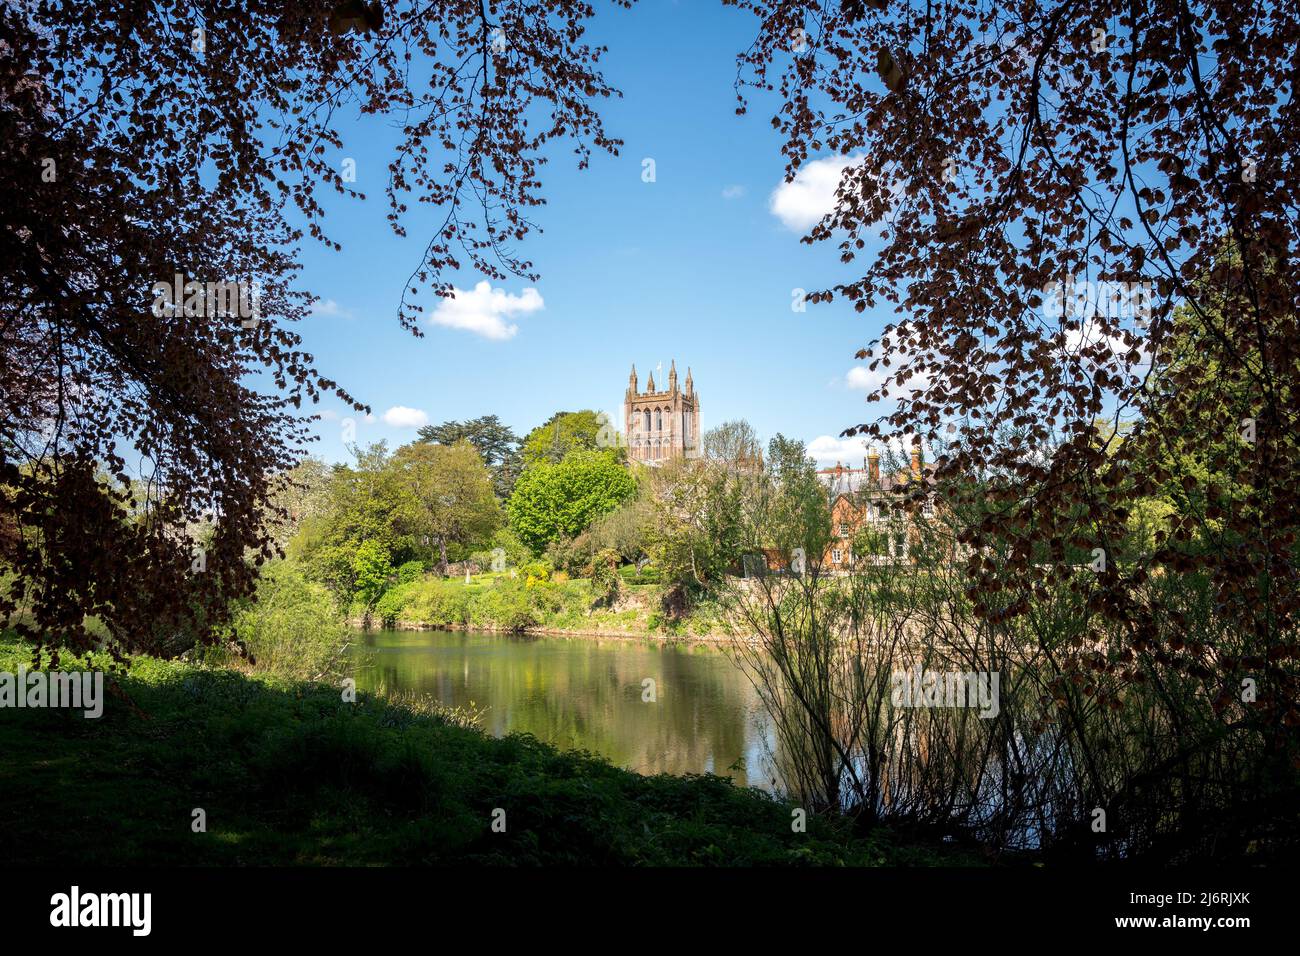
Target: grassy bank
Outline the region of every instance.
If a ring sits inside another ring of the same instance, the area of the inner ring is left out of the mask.
[[[924,865],[966,858],[904,843],[879,830],[865,836],[819,819],[809,819],[807,833],[791,832],[791,806],[718,777],[640,777],[589,755],[562,753],[529,737],[491,738],[428,706],[359,696],[355,704],[344,703],[337,689],[194,665],[142,660],[120,684],[139,711],[111,695],[98,721],[63,711],[0,709],[0,824],[10,864],[177,864],[798,865]],[[30,660],[29,649],[7,636],[0,639],[0,670],[12,672]],[[492,832],[493,810],[505,810],[506,832]],[[196,807],[206,812],[206,832],[191,831]]]
[[[430,575],[392,588],[383,595],[371,616],[374,624],[392,627],[422,628],[467,627],[506,631],[551,631],[594,632],[665,637],[703,637],[724,631],[720,612],[711,605],[704,605],[677,619],[667,617],[660,608],[661,585],[625,580],[617,599],[610,603],[597,598],[588,579],[562,577],[542,580],[504,574],[482,574],[464,578],[441,579]],[[361,622],[361,609],[354,609],[350,616],[355,624]]]

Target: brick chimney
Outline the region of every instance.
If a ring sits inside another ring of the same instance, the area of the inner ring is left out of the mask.
[[[922,474],[921,465],[921,451],[919,446],[913,446],[911,454],[911,469],[913,478],[920,479]]]
[[[873,450],[868,454],[867,461],[868,479],[873,485],[878,485],[880,481],[879,454]]]

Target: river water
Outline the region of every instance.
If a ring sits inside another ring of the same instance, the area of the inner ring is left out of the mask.
[[[770,755],[773,748],[772,730],[750,681],[725,652],[711,645],[665,644],[649,640],[509,635],[483,632],[381,631],[357,632],[357,645],[369,652],[356,680],[363,691],[383,688],[427,694],[452,707],[473,703],[485,709],[480,725],[495,736],[524,731],[561,748],[586,750],[605,756],[616,765],[642,773],[714,773],[731,777],[738,784],[773,789]]]

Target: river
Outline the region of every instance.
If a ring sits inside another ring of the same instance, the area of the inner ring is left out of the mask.
[[[709,772],[731,777],[737,784],[772,789],[772,730],[754,688],[725,652],[713,646],[628,639],[511,635],[483,632],[383,631],[357,632],[357,646],[368,652],[356,680],[363,691],[383,688],[427,694],[450,706],[476,705],[486,709],[480,725],[495,736],[524,731],[564,749],[586,750],[607,757],[612,763],[644,774]]]

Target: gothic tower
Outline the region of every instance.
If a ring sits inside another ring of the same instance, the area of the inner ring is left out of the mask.
[[[700,454],[699,396],[695,391],[691,372],[688,367],[684,390],[679,388],[674,359],[670,366],[666,390],[656,390],[653,373],[649,374],[646,393],[639,392],[636,368],[632,366],[624,404],[624,417],[629,459],[656,465],[669,458],[684,457],[693,458]]]

